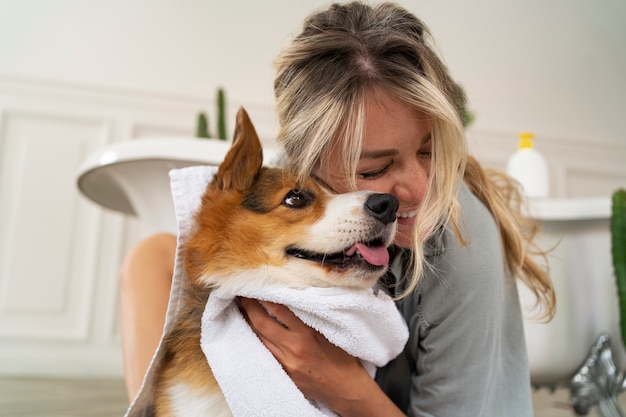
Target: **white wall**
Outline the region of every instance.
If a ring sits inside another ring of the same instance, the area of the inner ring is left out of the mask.
[[[469,2],[459,0],[452,6],[446,1],[429,1],[425,11],[452,71],[466,88],[478,117],[476,127],[503,131],[527,129],[535,130],[538,134],[598,143],[625,144],[626,97],[626,3],[620,0],[602,0],[590,2],[583,0],[535,0],[513,1],[477,0]],[[457,10],[446,15],[446,10]]]
[[[37,0],[0,0],[0,75],[95,86],[122,88],[205,97],[211,104],[216,85],[224,85],[232,101],[272,105],[272,61],[281,47],[298,29],[303,16],[327,1],[253,0],[111,0],[107,1]],[[478,118],[474,129],[498,132],[504,141],[509,133],[525,129],[535,130],[537,134],[576,141],[623,145],[626,126],[626,3],[621,0],[507,0],[403,0],[402,4],[425,19],[431,26],[443,55],[453,74],[466,88]]]

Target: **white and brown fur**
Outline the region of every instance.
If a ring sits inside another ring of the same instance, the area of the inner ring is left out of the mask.
[[[371,287],[386,271],[386,265],[374,266],[365,261],[359,252],[354,253],[354,243],[390,246],[395,233],[395,214],[398,204],[393,197],[365,191],[338,195],[332,193],[312,179],[297,185],[292,175],[284,169],[262,167],[262,149],[254,128],[245,111],[238,112],[234,143],[203,196],[201,205],[195,216],[196,225],[193,233],[181,248],[187,279],[182,284],[184,289],[183,306],[172,330],[163,340],[164,359],[157,370],[157,390],[155,394],[155,413],[156,417],[175,416],[232,416],[201,349],[201,317],[212,287],[230,286],[235,292],[238,287],[252,285],[279,284],[291,287]]]

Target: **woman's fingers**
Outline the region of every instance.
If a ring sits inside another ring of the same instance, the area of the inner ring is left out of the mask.
[[[285,307],[281,305],[248,298],[238,298],[239,307],[250,326],[257,335],[270,350],[276,355],[277,342],[284,340],[289,336],[287,334],[290,330],[289,322],[293,326],[295,322],[299,320],[292,312]]]
[[[303,325],[297,317],[288,309],[282,305],[248,298],[241,297],[238,301],[241,310],[252,329],[267,348],[279,362],[283,363],[288,354],[290,348],[286,345],[291,339],[294,333],[290,331],[289,323],[293,326],[299,322]]]
[[[306,326],[293,312],[283,305],[271,302],[241,297],[239,303],[247,320],[257,332],[269,331],[276,332],[282,330],[274,325],[278,324],[284,329],[294,331],[301,329]]]
[[[287,368],[295,362],[300,361],[302,356],[307,357],[317,350],[318,338],[324,339],[321,335],[301,321],[293,312],[283,305],[276,303],[241,297],[239,301],[240,307],[250,326],[265,345],[282,364]]]

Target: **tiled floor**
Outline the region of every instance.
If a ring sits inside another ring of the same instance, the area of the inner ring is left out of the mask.
[[[119,417],[123,416],[128,405],[124,384],[122,380],[101,380],[79,379],[70,380],[44,379],[12,379],[0,378],[0,417]]]
[[[122,417],[128,405],[123,380],[113,380],[20,379],[0,378],[0,417]],[[571,417],[575,416],[568,404],[569,394],[567,390],[562,389],[552,393],[547,390],[542,390],[534,392],[535,417]],[[626,411],[626,393],[620,397],[622,409]],[[587,416],[598,417],[597,413],[593,411]]]
[[[571,417],[576,416],[568,402],[570,395],[568,390],[564,389],[560,389],[553,392],[547,389],[543,389],[534,391],[533,396],[534,411],[535,417]],[[596,417],[597,415],[593,410],[587,415],[590,417]]]

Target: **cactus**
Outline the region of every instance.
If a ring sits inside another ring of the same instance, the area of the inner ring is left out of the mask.
[[[220,139],[226,140],[226,132],[225,109],[225,94],[223,89],[219,88],[217,92],[217,111],[218,135],[217,137]]]
[[[210,138],[209,128],[208,124],[208,120],[205,113],[201,112],[198,115],[196,129],[196,137],[201,138]]]
[[[225,97],[225,93],[223,88],[218,88],[217,93],[217,128],[216,137],[222,140],[226,140],[227,134],[226,124]],[[204,112],[200,112],[197,117],[196,130],[196,137],[201,138],[211,138],[212,136],[210,132],[208,118]]]
[[[626,190],[620,189],[615,191],[612,197],[611,230],[611,243],[612,257],[615,276],[617,283],[620,311],[620,321],[622,341],[626,347]]]

